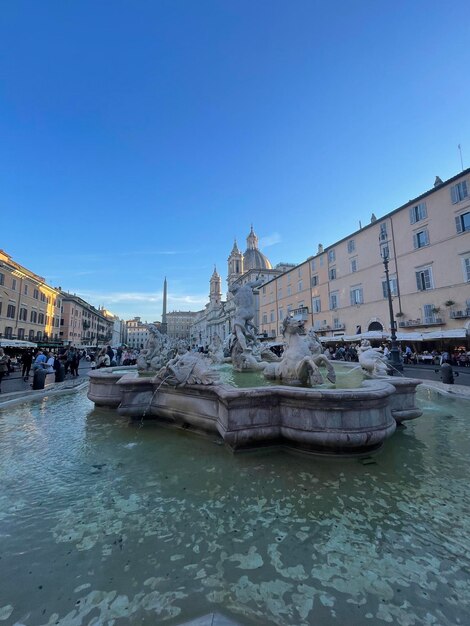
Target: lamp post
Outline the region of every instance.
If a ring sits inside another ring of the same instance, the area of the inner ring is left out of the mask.
[[[388,263],[389,264],[388,250],[384,248],[382,257],[383,261],[386,280],[389,309],[391,334],[391,343],[390,358],[392,369],[392,376],[396,371],[401,372],[403,371],[403,363],[401,358],[396,335],[396,323],[394,316],[390,283]]]

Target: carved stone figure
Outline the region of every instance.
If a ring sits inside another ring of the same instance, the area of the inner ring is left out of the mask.
[[[209,357],[213,363],[224,363],[224,351],[222,341],[218,335],[214,335],[208,348]]]
[[[314,362],[319,367],[323,365],[328,371],[327,377],[329,381],[333,383],[336,382],[336,374],[331,362],[323,352],[323,347],[312,326],[307,333],[307,343]]]
[[[147,327],[149,332],[149,336],[144,348],[139,355],[137,359],[137,369],[142,372],[149,371],[158,371],[163,365],[167,356],[167,348],[165,338],[154,324],[148,324]]]
[[[279,363],[269,363],[264,370],[264,376],[269,379],[278,379],[289,385],[307,385],[312,386],[324,383],[323,378],[316,361],[320,359],[319,364],[327,366],[328,372],[327,377],[331,382],[335,382],[336,378],[332,365],[322,354],[314,358],[311,353],[305,333],[304,321],[288,317],[283,321],[282,330],[287,344]]]
[[[387,376],[388,365],[385,357],[379,348],[373,348],[371,345],[369,340],[363,339],[359,348],[358,355],[359,364],[365,373],[372,377],[382,377]]]
[[[233,323],[231,349],[232,363],[235,368],[240,371],[251,369],[260,369],[255,364],[257,360],[253,355],[253,348],[257,342],[256,335],[257,330],[253,322],[255,311],[255,303],[253,290],[262,285],[263,280],[259,277],[257,280],[241,285],[234,285],[229,289],[233,296],[233,302],[235,306],[235,315]]]
[[[211,385],[218,382],[218,375],[211,367],[210,360],[201,353],[189,352],[179,347],[177,356],[170,360],[158,373],[156,377],[156,382],[160,384],[166,384],[170,386],[181,387],[188,385]]]

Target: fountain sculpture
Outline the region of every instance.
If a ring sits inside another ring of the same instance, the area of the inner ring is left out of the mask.
[[[253,322],[254,312],[253,291],[261,282],[255,281],[232,290],[236,307],[235,320],[230,344],[233,368],[239,372],[260,371],[267,378],[284,384],[263,387],[237,388],[220,382],[211,362],[221,358],[219,344],[214,344],[210,359],[198,353],[188,352],[185,346],[179,345],[176,353],[167,338],[150,326],[150,337],[138,363],[139,372],[107,371],[91,371],[88,397],[98,405],[117,408],[119,414],[137,419],[156,418],[167,423],[201,432],[217,432],[231,449],[279,443],[309,451],[327,454],[361,454],[377,449],[395,430],[397,423],[418,417],[422,413],[415,405],[415,390],[420,381],[406,378],[384,377],[377,351],[364,344],[361,354],[361,365],[372,378],[355,389],[328,389],[318,386],[324,382],[319,367],[326,367],[328,380],[334,384],[336,375],[331,363],[321,352],[321,344],[312,329],[306,335],[303,322],[289,316],[283,323],[286,348],[281,359],[259,344]]]

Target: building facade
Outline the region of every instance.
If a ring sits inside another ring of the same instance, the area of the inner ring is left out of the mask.
[[[324,249],[321,244],[316,254],[297,266],[268,282],[262,287],[260,304],[261,330],[268,337],[281,339],[280,325],[287,314],[297,315],[306,319],[306,327],[312,326],[319,334],[337,336],[357,334],[371,330],[390,331],[388,293],[383,260],[385,255],[389,261],[390,287],[399,332],[442,330],[445,337],[445,330],[470,329],[470,168],[444,182],[437,178],[433,188],[379,219],[372,216],[371,223]]]
[[[189,341],[190,339],[190,330],[198,313],[189,311],[173,311],[166,314],[166,333],[170,339],[181,339]]]
[[[61,292],[62,307],[61,308],[60,331],[60,338],[64,345],[73,345],[80,348],[82,347],[101,346],[110,344],[113,336],[113,321],[107,318],[103,311],[96,309],[77,295],[65,292]]]
[[[16,262],[4,251],[0,249],[0,338],[13,340],[28,341],[50,344],[59,342],[60,336],[61,296],[60,291],[46,284],[44,278],[27,269]]]
[[[149,332],[145,321],[143,323],[140,317],[135,317],[131,320],[126,321],[126,333],[127,337],[126,341],[126,345],[130,348],[139,350],[145,346],[149,336]]]

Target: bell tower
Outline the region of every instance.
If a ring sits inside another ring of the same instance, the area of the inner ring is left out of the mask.
[[[228,259],[228,275],[227,280],[229,288],[237,278],[243,274],[243,255],[238,248],[236,240],[235,241],[232,250]]]
[[[222,296],[221,283],[221,278],[217,271],[214,265],[214,271],[211,277],[210,282],[210,295],[209,293],[210,303],[211,307],[215,307],[220,305]]]

